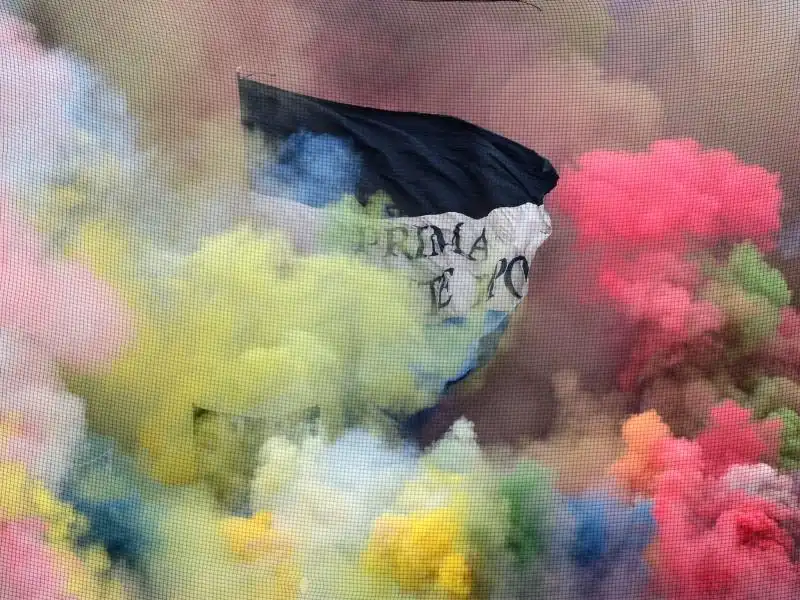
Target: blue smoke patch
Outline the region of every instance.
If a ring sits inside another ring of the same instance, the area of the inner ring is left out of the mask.
[[[650,502],[640,502],[631,506],[611,497],[598,494],[569,498],[568,507],[576,523],[570,552],[575,568],[576,583],[586,597],[595,597],[612,588],[631,589],[646,585],[649,576],[649,568],[643,557],[644,552],[656,533],[656,526]]]
[[[459,369],[450,376],[444,379],[439,375],[427,371],[424,365],[415,365],[411,367],[417,378],[417,383],[420,388],[436,394],[445,394],[451,386],[466,378],[471,372],[487,364],[496,351],[501,337],[507,327],[509,317],[508,313],[491,310],[484,313],[484,326],[483,335],[472,343],[467,350],[466,358]],[[431,327],[458,327],[467,325],[467,319],[463,317],[451,317]]]
[[[78,541],[82,546],[99,543],[105,548],[112,561],[120,561],[135,567],[147,547],[141,536],[143,518],[142,501],[138,494],[130,497],[99,501],[93,501],[82,499],[74,499],[72,503],[75,509],[89,519],[90,527],[89,533]]]
[[[92,437],[83,449],[61,495],[62,500],[69,503],[88,520],[89,530],[78,539],[79,546],[102,545],[113,561],[136,567],[150,547],[153,537],[149,524],[140,488],[142,483],[135,470],[135,466],[131,458],[120,454],[116,451],[113,442],[101,437]]]
[[[274,159],[264,161],[253,175],[253,184],[256,191],[267,196],[289,197],[300,203],[319,208],[340,200],[346,195],[355,195],[361,174],[361,161],[348,141],[331,135],[300,132],[292,135],[281,142]]]
[[[440,393],[446,393],[449,387],[464,379],[473,371],[487,364],[496,352],[500,339],[507,328],[509,320],[509,314],[501,311],[489,310],[484,315],[484,333],[482,337],[474,342],[470,347],[468,355],[461,368],[455,376],[443,383]],[[457,326],[464,323],[463,319],[454,318],[444,322],[444,326]]]
[[[452,386],[467,378],[473,371],[486,365],[495,354],[503,334],[508,326],[510,314],[502,311],[489,310],[484,315],[484,331],[483,336],[473,342],[468,349],[467,355],[459,370],[452,376],[444,380],[439,376],[429,373],[421,366],[413,368],[420,388],[441,395],[446,394]],[[411,434],[418,432],[433,418],[439,409],[438,404],[414,414],[408,418],[402,426],[403,430]],[[444,321],[435,327],[458,327],[466,324],[466,319],[462,317],[454,317]]]

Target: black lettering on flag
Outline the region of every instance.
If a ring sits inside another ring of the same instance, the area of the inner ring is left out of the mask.
[[[508,264],[505,270],[505,285],[509,292],[517,298],[522,300],[523,296],[522,291],[517,290],[514,284],[513,277],[514,267],[518,264],[520,265],[523,276],[523,281],[527,283],[529,272],[529,265],[525,256],[521,255],[512,259]]]
[[[473,244],[467,257],[470,260],[475,261],[479,260],[472,256],[477,252],[481,252],[483,256],[481,260],[482,261],[488,260],[488,241],[486,237],[486,230],[484,227],[480,235]]]
[[[416,226],[417,247],[417,251],[413,258],[417,259],[421,259],[425,257],[425,239],[423,233],[429,226]]]
[[[434,313],[449,305],[452,299],[452,294],[449,287],[450,279],[454,273],[454,268],[448,268],[439,276],[431,280],[429,284],[433,311]]]
[[[487,299],[490,299],[494,297],[494,290],[496,281],[505,273],[507,266],[507,261],[505,258],[501,258],[496,265],[493,273],[489,282]]]
[[[378,246],[380,242],[378,235],[374,230],[362,226],[356,228],[355,235],[356,233],[356,238],[353,250],[358,253],[366,253],[371,246]]]
[[[427,257],[434,257],[445,254],[445,250],[448,246],[452,248],[452,252],[459,255],[463,254],[461,247],[461,228],[464,223],[458,223],[452,232],[451,242],[446,242],[443,230],[436,226],[430,226],[433,232],[431,237],[432,249],[431,254]]]
[[[396,249],[399,249],[406,258],[410,260],[414,257],[408,252],[407,245],[409,234],[409,232],[407,228],[403,226],[391,227],[386,230],[387,238],[387,242],[386,257],[397,257]],[[400,239],[397,238],[398,234]]]

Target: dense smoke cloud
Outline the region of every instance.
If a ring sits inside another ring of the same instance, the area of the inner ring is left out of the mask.
[[[235,597],[397,599],[650,598],[677,600],[798,596],[798,467],[800,459],[800,316],[795,309],[800,180],[795,144],[800,137],[800,16],[790,0],[658,2],[537,0],[540,10],[516,3],[335,2],[23,0],[1,3],[0,60],[0,470],[0,588],[22,598],[134,599]],[[394,278],[349,259],[322,255],[330,223],[308,205],[352,185],[349,158],[324,144],[309,150],[305,165],[259,193],[249,191],[235,80],[237,69],[295,91],[352,103],[460,116],[519,141],[554,161],[563,178],[547,202],[556,231],[534,260],[530,291],[493,362],[447,396],[423,433],[426,449],[395,439],[397,420],[435,402],[435,392],[419,393],[412,369],[452,372],[461,366],[470,333],[456,334],[447,360],[412,316],[421,310]],[[309,412],[320,417],[321,430],[305,427]],[[515,442],[514,453],[491,442]],[[321,165],[340,170],[326,179]]]
[[[781,172],[787,200],[785,214],[794,219],[798,210],[797,197],[800,180],[794,148],[799,135],[800,49],[797,44],[800,22],[797,3],[781,0],[729,3],[723,6],[713,1],[684,0],[670,3],[651,1],[639,3],[618,2],[620,25],[610,44],[607,59],[611,72],[643,81],[657,93],[665,108],[666,121],[664,134],[671,137],[690,136],[706,145],[731,149],[747,161],[756,162],[772,170]]]
[[[236,129],[234,76],[237,68],[293,90],[330,98],[388,108],[447,113],[468,118],[530,144],[550,157],[566,159],[595,146],[624,146],[657,136],[660,111],[657,98],[641,85],[607,79],[596,63],[613,25],[604,2],[543,2],[541,11],[514,4],[408,3],[404,2],[278,3],[169,2],[156,0],[137,4],[82,1],[68,5],[58,2],[30,0],[27,12],[48,42],[74,50],[101,68],[126,94],[133,114],[146,124],[145,140],[180,150],[183,161],[195,161],[198,170],[230,154]],[[536,112],[548,118],[528,118]]]

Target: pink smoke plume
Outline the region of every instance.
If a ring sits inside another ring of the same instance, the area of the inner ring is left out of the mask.
[[[711,0],[676,0],[668,2],[657,0],[613,0],[618,7],[616,25],[603,63],[615,75],[646,83],[662,100],[665,114],[665,135],[672,137],[689,136],[707,145],[727,148],[749,162],[757,162],[769,169],[781,172],[787,201],[784,214],[795,220],[799,215],[800,167],[796,157],[797,142],[800,137],[800,104],[797,99],[800,88],[800,48],[796,42],[800,27],[800,8],[791,0],[738,0],[722,3]]]
[[[781,524],[791,517],[791,511],[777,503],[730,488],[718,479],[704,480],[698,471],[672,470],[664,475],[656,495],[654,513],[659,529],[656,563],[656,583],[668,600],[745,600],[757,597],[779,600],[795,598],[800,590],[800,568],[792,559],[795,543],[790,534]]]
[[[786,599],[795,597],[800,589],[800,566],[792,560],[795,543],[786,523],[796,523],[800,515],[794,506],[741,489],[739,471],[747,465],[756,466],[763,461],[774,461],[778,453],[780,421],[753,421],[750,411],[728,401],[711,409],[711,425],[694,441],[674,437],[655,412],[651,411],[630,418],[622,428],[628,451],[612,468],[612,472],[623,487],[635,493],[653,495],[658,534],[654,555],[656,596],[673,600],[728,599],[743,600],[755,597]]]
[[[708,466],[708,472],[714,476],[720,476],[732,466],[752,464],[759,462],[772,462],[776,460],[780,443],[781,422],[777,420],[753,421],[751,412],[731,401],[727,401],[711,409],[710,413],[711,421],[708,427],[695,439]]]
[[[35,519],[18,522],[0,522],[0,594],[4,598],[19,600],[73,600],[74,596],[67,593],[67,583],[59,570],[55,552],[46,546],[44,541],[45,525]]]
[[[0,459],[23,462],[32,474],[57,491],[85,434],[85,408],[81,399],[67,392],[58,372],[59,364],[80,371],[95,370],[105,365],[119,353],[132,335],[132,315],[112,288],[94,277],[86,266],[49,256],[38,233],[6,202],[0,198],[0,424],[7,430],[0,442]]]
[[[78,87],[70,60],[63,52],[46,50],[38,41],[35,29],[27,23],[0,11],[0,164],[0,315],[0,328],[22,334],[37,345],[46,356],[76,369],[93,368],[109,360],[119,351],[131,334],[130,316],[125,306],[109,286],[95,278],[87,268],[78,263],[59,260],[48,256],[44,240],[17,210],[11,199],[23,194],[36,195],[38,186],[51,179],[61,166],[62,153],[75,131],[63,106]]]
[[[781,422],[777,420],[753,421],[751,412],[729,400],[710,409],[710,423],[696,439],[691,441],[675,437],[655,411],[649,411],[630,417],[623,426],[622,432],[627,448],[626,453],[611,467],[611,472],[624,487],[635,493],[651,494],[659,488],[663,475],[670,470],[694,471],[705,477],[717,478],[734,465],[746,465],[776,460],[780,442]]]
[[[745,164],[727,150],[705,150],[696,140],[658,140],[644,153],[613,152],[601,150],[582,155],[576,168],[564,169],[554,201],[556,207],[572,218],[579,233],[578,242],[583,248],[602,247],[609,255],[626,251],[651,252],[655,250],[683,252],[693,248],[712,246],[723,240],[752,240],[767,250],[774,245],[773,237],[780,228],[781,191],[778,186],[779,177],[758,166]]]
[[[41,346],[45,352],[59,361],[78,369],[94,368],[110,359],[121,349],[132,334],[131,316],[122,301],[110,286],[99,280],[82,264],[49,257],[38,234],[7,201],[0,198],[0,300],[0,328],[24,333]]]
[[[638,330],[636,349],[620,379],[624,389],[632,389],[645,366],[657,355],[677,351],[681,345],[722,328],[724,316],[711,302],[698,298],[697,289],[703,280],[698,265],[691,261],[691,252],[708,251],[723,243],[732,244],[749,239],[765,250],[773,248],[780,225],[781,192],[777,176],[757,166],[746,165],[726,150],[705,150],[693,140],[665,140],[654,143],[646,153],[595,151],[581,157],[576,168],[564,170],[553,201],[554,209],[569,217],[577,231],[576,246],[595,261],[595,280],[588,282],[590,298],[597,295],[611,301]]]

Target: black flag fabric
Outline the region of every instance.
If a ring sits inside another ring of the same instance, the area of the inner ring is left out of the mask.
[[[534,151],[494,133],[453,117],[389,111],[353,106],[296,94],[246,78],[239,78],[239,87],[243,125],[250,130],[257,129],[271,139],[285,139],[301,131],[313,134],[324,134],[347,140],[362,160],[361,175],[355,194],[362,203],[376,192],[383,191],[390,197],[399,215],[410,217],[454,212],[479,220],[496,208],[521,206],[527,203],[541,205],[545,196],[555,187],[559,177],[550,163]]]

